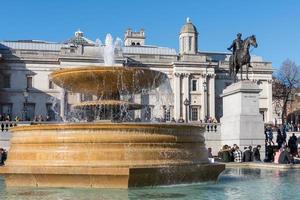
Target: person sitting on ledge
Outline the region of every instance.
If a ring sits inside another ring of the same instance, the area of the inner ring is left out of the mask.
[[[279,163],[279,158],[282,151],[281,147],[280,149],[276,149],[274,157],[274,163],[277,164]]]
[[[261,162],[260,154],[259,150],[260,152],[261,146],[262,145],[256,145],[258,146],[254,148],[253,151],[253,161],[256,162]]]
[[[0,166],[3,166],[5,161],[6,161],[7,157],[7,152],[2,148],[0,148]]]
[[[229,149],[228,145],[224,145],[218,154],[218,156],[221,160],[221,162],[229,162],[231,161],[230,156],[230,147]]]
[[[253,160],[253,154],[251,150],[252,150],[252,146],[248,146],[250,147],[245,147],[245,149],[243,153],[243,162],[252,162]]]
[[[208,158],[213,158],[212,152],[212,148],[210,146],[208,149]]]
[[[241,163],[242,161],[242,152],[237,145],[236,147],[235,145],[235,151],[233,152],[234,158],[234,162],[236,162]]]
[[[290,149],[285,147],[284,147],[282,152],[281,153],[279,157],[279,164],[288,164],[293,163],[293,159],[290,153]]]

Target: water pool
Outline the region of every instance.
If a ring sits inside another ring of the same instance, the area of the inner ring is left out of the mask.
[[[4,179],[0,176],[0,199],[19,200],[85,200],[155,200],[162,199],[183,200],[206,199],[213,200],[236,199],[242,200],[249,199],[261,200],[270,199],[274,200],[287,199],[291,200],[300,198],[298,194],[300,187],[300,171],[296,170],[283,171],[277,170],[255,169],[237,168],[235,169],[227,169],[221,174],[217,183],[194,184],[147,188],[123,189],[75,189],[53,188],[6,188],[4,184]]]

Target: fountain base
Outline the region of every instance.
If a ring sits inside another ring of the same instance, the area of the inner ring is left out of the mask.
[[[85,167],[25,167],[11,168],[5,167],[0,171],[5,174],[5,182],[8,187],[20,186],[29,187],[63,187],[98,188],[124,188],[144,186],[169,185],[175,184],[192,183],[207,181],[216,181],[219,175],[224,169],[224,165],[220,164],[191,164],[187,165],[179,165],[155,167],[133,168],[126,168],[122,167],[118,168],[102,168],[93,167],[89,168]]]
[[[6,165],[0,168],[0,173],[4,175],[7,186],[57,187],[84,187],[107,188],[124,188],[142,186],[167,185],[171,184],[190,183],[202,181],[215,181],[220,173],[226,168],[224,164],[209,164],[203,136],[204,127],[182,124],[159,124],[127,123],[80,123],[78,124],[47,124],[15,127],[11,130],[13,135]]]

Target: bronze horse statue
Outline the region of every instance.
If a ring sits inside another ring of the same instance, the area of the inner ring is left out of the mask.
[[[248,75],[248,73],[249,67],[253,67],[250,65],[250,61],[251,57],[249,51],[249,49],[251,45],[256,48],[258,45],[256,41],[256,37],[253,35],[248,37],[243,41],[241,49],[236,50],[236,56],[230,56],[229,62],[230,74],[230,75],[235,83],[237,79],[237,75],[240,69],[241,79],[242,81],[243,79],[243,72],[242,68],[245,64],[246,66],[246,79],[249,80]],[[233,61],[234,57],[236,59],[234,63]]]

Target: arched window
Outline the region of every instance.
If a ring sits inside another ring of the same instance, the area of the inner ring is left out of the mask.
[[[190,35],[188,38],[188,43],[189,51],[193,50],[192,49],[192,37]]]
[[[140,43],[138,42],[135,44],[138,46],[140,46]]]
[[[132,42],[131,45],[134,46],[135,46],[135,42]]]

